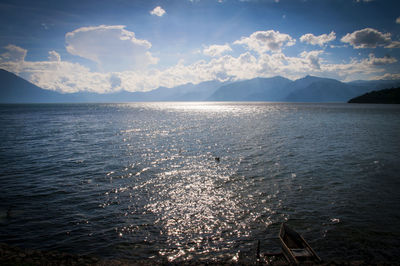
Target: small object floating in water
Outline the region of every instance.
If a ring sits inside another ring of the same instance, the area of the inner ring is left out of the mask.
[[[8,210],[7,211],[6,217],[9,218],[11,218],[12,212],[12,206],[9,206]]]
[[[220,162],[220,158],[219,157],[215,157],[215,161],[218,162]]]
[[[311,262],[317,263],[318,262],[322,262],[320,258],[304,239],[302,236],[292,229],[287,226],[286,224],[282,223],[279,235],[279,237],[281,244],[283,253],[287,260],[291,263],[297,264]]]

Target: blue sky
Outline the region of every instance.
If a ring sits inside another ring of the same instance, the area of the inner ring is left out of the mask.
[[[391,0],[229,0],[170,0],[148,1],[123,0],[95,1],[90,0],[48,1],[38,0],[32,1],[0,0],[0,67],[23,77],[43,88],[62,92],[93,91],[104,93],[124,89],[130,91],[148,91],[160,86],[171,87],[191,82],[196,83],[209,80],[239,80],[257,77],[270,77],[280,75],[293,80],[307,75],[335,78],[344,81],[363,79],[400,79],[400,1]]]

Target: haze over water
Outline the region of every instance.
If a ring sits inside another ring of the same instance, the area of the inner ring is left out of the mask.
[[[220,259],[225,261],[254,260],[257,240],[261,240],[261,252],[280,250],[277,238],[280,223],[286,222],[305,237],[323,259],[382,261],[395,261],[400,251],[399,173],[400,169],[400,107],[391,105],[250,103],[137,103],[133,104],[0,105],[0,163],[0,240],[9,244],[40,249],[53,249],[75,253],[91,254],[107,258],[152,259],[161,261],[206,260]]]

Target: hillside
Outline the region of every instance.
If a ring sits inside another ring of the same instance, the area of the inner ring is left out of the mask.
[[[221,87],[208,99],[216,101],[258,101],[291,102],[346,102],[351,98],[371,90],[367,80],[361,84],[352,84],[344,83],[334,79],[324,78],[309,76],[293,81],[279,76],[270,78],[258,78],[236,82]]]
[[[58,102],[67,102],[75,100],[71,96],[52,91],[45,90],[21,78],[14,74],[4,70],[0,68],[0,103],[35,103]]]
[[[345,102],[349,99],[359,94],[364,91],[362,87],[347,84],[334,79],[323,78],[308,76],[307,77],[294,81],[292,85],[295,89],[290,94],[285,97],[285,101],[294,102]]]
[[[357,97],[353,98],[348,101],[350,103],[369,103],[390,104],[400,104],[400,86],[399,88],[383,89],[384,90],[374,91],[370,92]]]

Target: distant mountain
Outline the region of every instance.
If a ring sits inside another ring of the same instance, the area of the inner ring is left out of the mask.
[[[271,78],[257,78],[233,83],[220,87],[208,100],[223,101],[266,101],[299,102],[347,102],[349,99],[378,88],[387,88],[387,86],[400,85],[400,81],[376,80],[378,81],[360,81],[348,83],[344,83],[334,79],[309,76],[293,81],[292,81],[279,76]]]
[[[397,88],[385,89],[377,91],[373,91],[351,99],[347,102],[352,103],[369,103],[390,104],[400,104],[400,87]]]
[[[72,95],[68,95],[59,93],[53,91],[45,90],[19,77],[14,74],[4,70],[0,68],[0,103],[35,103],[58,102],[70,102],[74,100]]]
[[[300,89],[305,88],[309,86],[314,83],[328,81],[335,81],[337,80],[326,78],[324,78],[308,75],[304,77],[296,80],[292,82],[291,86],[294,87],[293,91]]]
[[[197,84],[190,83],[171,88],[161,87],[151,91],[145,92],[130,92],[122,90],[118,92],[103,94],[84,92],[73,93],[72,96],[80,102],[138,102],[161,101],[204,101],[212,95],[221,85],[225,84],[218,81],[208,81]]]
[[[398,87],[400,83],[400,80],[372,80],[368,81],[362,80],[359,80],[355,81],[349,82],[346,84],[354,85],[362,87],[367,87],[371,88],[375,90],[379,90],[384,89]]]
[[[131,98],[132,101],[203,101],[210,97],[220,86],[225,84],[218,81],[208,81],[197,84],[190,83],[171,88],[160,87],[152,91],[147,92],[143,93],[134,93]]]
[[[123,90],[114,93],[102,94],[90,92],[82,92],[66,94],[42,89],[27,81],[9,72],[0,69],[0,103],[33,103],[86,102],[137,102],[160,101],[247,101],[302,102],[346,102],[350,99],[357,96],[374,90],[378,90],[383,88],[400,87],[400,80],[395,81],[389,80],[357,81],[345,83],[332,79],[309,76],[293,81],[279,76],[268,78],[258,78],[247,80],[228,83],[224,83],[217,81],[208,81],[197,84],[190,83],[178,86],[172,88],[160,87],[154,90],[146,92],[130,92]]]
[[[293,82],[294,83],[290,85],[295,88],[292,92],[285,97],[285,101],[294,102],[345,102],[349,99],[363,92],[365,88],[344,83],[334,79],[314,77],[312,76],[306,76],[305,78],[299,79]]]
[[[282,99],[282,95],[284,95],[287,93],[287,89],[292,81],[283,77],[277,76],[278,77],[266,78],[257,78],[249,80],[241,81],[222,86],[213,94],[207,100],[216,101],[278,101]]]
[[[322,78],[309,76],[293,81],[279,76],[270,78],[257,78],[249,80],[237,82],[223,86],[216,91],[209,99],[219,101],[269,101],[310,102],[345,102],[352,97],[360,94],[358,88],[333,79]]]

